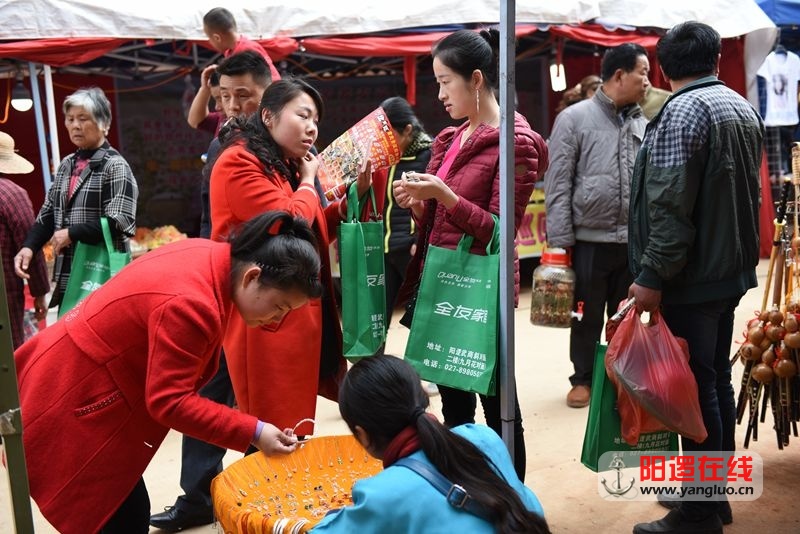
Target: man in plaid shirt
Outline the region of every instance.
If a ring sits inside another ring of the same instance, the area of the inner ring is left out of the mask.
[[[30,198],[24,189],[8,179],[0,178],[0,249],[14,350],[24,342],[23,326],[24,308],[24,281],[14,274],[13,257],[22,246],[27,233],[34,221],[35,216]],[[44,257],[40,251],[34,258],[29,269],[29,290],[35,301],[36,320],[43,320],[47,313],[46,295],[50,289]],[[33,165],[14,151],[14,139],[4,132],[0,132],[0,174],[27,174],[33,170]]]
[[[690,21],[671,28],[657,45],[658,61],[674,93],[648,127],[634,167],[631,189],[629,219],[629,260],[635,279],[629,291],[640,311],[660,310],[673,335],[686,339],[691,356],[689,364],[697,384],[701,411],[708,436],[701,444],[684,437],[682,443],[685,455],[693,451],[734,451],[735,411],[730,358],[734,311],[744,293],[757,285],[755,269],[759,259],[758,221],[760,198],[759,174],[764,126],[759,116],[748,101],[717,79],[721,45],[720,35],[708,25]],[[723,533],[722,525],[733,521],[728,501],[685,501],[661,502],[672,511],[661,520],[634,526],[634,534],[661,533]]]

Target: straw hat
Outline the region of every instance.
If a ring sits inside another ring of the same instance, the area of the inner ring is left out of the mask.
[[[0,173],[9,174],[26,174],[32,172],[34,167],[32,163],[17,154],[14,148],[15,145],[14,140],[11,136],[3,132],[0,132]]]

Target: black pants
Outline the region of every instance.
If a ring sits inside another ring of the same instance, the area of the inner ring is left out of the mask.
[[[182,458],[180,484],[185,493],[176,500],[175,506],[181,510],[190,513],[203,513],[212,511],[212,504],[210,486],[212,479],[222,471],[223,467],[222,460],[228,450],[185,435],[182,441]],[[219,369],[213,378],[198,392],[201,396],[230,407],[234,406],[234,395],[224,352],[220,358]]]
[[[442,401],[442,410],[446,425],[451,428],[462,424],[475,423],[476,394],[440,385],[438,385]],[[526,454],[521,413],[517,396],[515,396],[514,435],[514,468],[520,480],[524,482],[526,467]],[[491,396],[479,395],[484,411],[484,415],[488,426],[494,430],[498,435],[502,435],[500,408],[500,396]]]
[[[98,533],[102,534],[145,534],[149,533],[150,502],[148,493],[143,478],[138,481],[138,482],[132,491],[115,513]]]
[[[403,250],[395,250],[384,254],[385,278],[386,302],[386,316],[385,325],[388,330],[396,303],[397,296],[400,288],[405,278],[407,266],[411,259],[410,248]]]
[[[735,448],[736,411],[730,359],[734,322],[734,311],[741,297],[690,305],[662,305],[662,314],[673,335],[686,339],[690,353],[689,366],[697,382],[699,402],[704,424],[709,434],[701,444],[682,436],[682,446],[685,454],[696,451],[716,451],[733,452]],[[682,514],[691,519],[701,519],[717,512],[719,501],[684,501],[681,505]],[[715,484],[725,486],[724,476],[722,481]]]
[[[569,379],[571,384],[591,386],[596,343],[600,340],[600,336],[605,319],[604,311],[610,318],[616,311],[621,300],[626,299],[629,287],[633,281],[633,277],[629,270],[626,244],[608,243],[597,243],[578,241],[573,248],[572,260],[576,278],[575,291],[575,302],[584,301],[582,321],[573,320],[570,336],[570,356],[575,372]]]

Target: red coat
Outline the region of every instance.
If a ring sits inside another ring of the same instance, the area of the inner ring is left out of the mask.
[[[316,192],[304,186],[293,192],[288,181],[278,173],[265,174],[263,166],[253,154],[239,144],[223,150],[213,168],[210,184],[212,239],[224,239],[233,228],[256,215],[269,210],[282,210],[310,221],[317,238],[322,264],[321,279],[327,292],[326,299],[314,299],[301,308],[290,312],[277,327],[248,328],[241,318],[232,318],[223,343],[236,399],[240,409],[280,428],[292,427],[304,418],[314,418],[318,392],[336,401],[338,395],[338,383],[347,367],[342,354],[341,328],[335,304],[329,258],[329,231],[339,222],[338,205],[334,204],[323,210]],[[332,324],[325,348],[337,370],[336,378],[320,381],[320,353],[323,342],[323,305],[328,306],[327,312]],[[305,424],[296,431],[300,435],[313,433],[313,425]]]
[[[195,239],[167,245],[136,260],[56,323],[36,335],[15,352],[24,427],[23,437],[32,495],[44,516],[63,534],[85,534],[99,530],[133,489],[170,428],[223,447],[245,451],[254,436],[257,419],[197,395],[197,390],[215,374],[223,333],[231,316],[238,316],[230,298],[230,245]]]
[[[491,214],[500,215],[499,130],[481,123],[460,148],[444,181],[459,197],[457,205],[449,212],[442,204],[428,200],[418,235],[417,252],[409,265],[400,299],[405,300],[419,279],[426,236],[429,244],[454,250],[464,233],[475,237],[471,252],[484,255],[486,247],[492,236],[494,225]],[[515,112],[514,137],[514,188],[515,200],[514,213],[515,231],[519,227],[535,183],[542,178],[549,162],[547,146],[539,134],[532,130],[524,116]],[[466,122],[458,127],[448,127],[437,136],[432,147],[432,156],[427,168],[428,173],[435,174],[441,166],[446,152],[452,143],[460,139],[462,133],[470,124]],[[515,253],[515,297],[519,292],[519,263]]]

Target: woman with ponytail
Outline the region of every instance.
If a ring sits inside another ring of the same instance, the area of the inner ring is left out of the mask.
[[[474,236],[471,254],[483,254],[493,235],[494,225],[492,216],[500,214],[499,140],[500,108],[497,98],[499,33],[495,30],[458,30],[433,45],[433,69],[439,88],[438,98],[452,119],[467,119],[459,127],[447,127],[435,139],[426,173],[413,175],[413,180],[394,181],[395,199],[400,207],[410,208],[418,224],[416,252],[409,265],[399,301],[412,303],[407,307],[411,312],[429,244],[454,250],[463,234]],[[532,130],[524,116],[517,112],[514,116],[514,211],[507,216],[513,216],[515,230],[519,228],[535,182],[542,178],[548,165],[548,149],[541,136]],[[452,427],[475,421],[476,394],[439,385],[445,424]],[[521,412],[515,399],[515,471],[524,482],[526,459]],[[501,427],[499,396],[480,395],[487,424],[499,434]],[[519,293],[519,263],[515,258],[515,303]],[[410,327],[410,313],[400,323]]]
[[[545,534],[549,532],[540,504],[534,493],[519,481],[504,443],[494,431],[482,425],[468,424],[449,429],[426,411],[429,401],[413,368],[403,360],[388,355],[365,358],[355,364],[346,375],[340,393],[339,406],[341,415],[356,438],[372,456],[383,460],[384,471],[373,477],[356,482],[352,491],[354,505],[330,513],[313,529],[314,533],[384,532],[411,533],[458,532],[474,534],[495,532],[508,533]],[[417,461],[445,478],[449,486],[456,484],[465,490],[457,500],[468,504],[461,508],[455,506],[420,473],[403,465],[403,459]]]
[[[142,475],[170,428],[221,447],[244,451],[252,445],[266,454],[284,454],[296,449],[297,437],[273,424],[199,396],[197,392],[216,372],[224,332],[234,316],[252,328],[278,324],[286,314],[322,294],[316,238],[307,223],[286,213],[273,211],[260,215],[240,226],[227,242],[190,239],[168,244],[135,260],[59,320],[21,346],[15,353],[22,415],[25,426],[23,438],[32,496],[46,519],[62,534],[149,532],[150,503]]]

